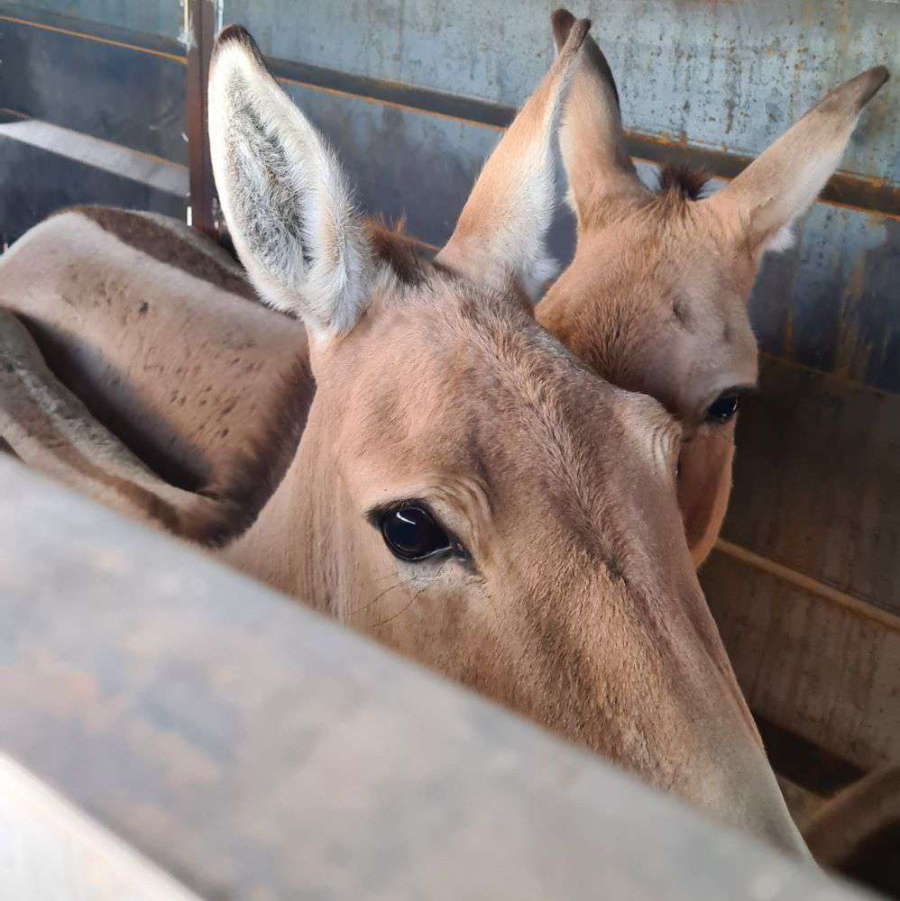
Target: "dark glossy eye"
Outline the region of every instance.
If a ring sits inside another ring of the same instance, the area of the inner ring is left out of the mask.
[[[384,541],[391,552],[400,559],[411,561],[418,561],[451,549],[453,545],[450,537],[437,522],[429,510],[424,507],[410,504],[391,509],[382,514],[379,525]]]
[[[739,407],[739,396],[736,394],[724,394],[711,404],[707,412],[707,421],[712,421],[723,424],[729,421],[736,413]]]

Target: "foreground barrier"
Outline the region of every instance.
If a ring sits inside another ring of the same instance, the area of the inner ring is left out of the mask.
[[[0,454],[0,749],[203,898],[559,898],[841,901],[863,895],[723,828],[522,721],[171,540],[138,527],[33,475]],[[162,875],[73,813],[49,815],[55,799],[12,763],[1,767],[0,846],[0,898],[30,872],[40,875],[45,898],[158,898]],[[102,895],[103,874],[117,886],[134,880],[133,890]]]

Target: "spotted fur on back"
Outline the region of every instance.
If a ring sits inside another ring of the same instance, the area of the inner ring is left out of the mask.
[[[186,241],[175,239],[170,230],[148,214],[122,209],[91,205],[82,205],[61,210],[53,215],[59,215],[69,212],[81,214],[129,245],[161,262],[251,301],[258,301],[258,297],[237,263],[230,260],[225,251],[221,251],[210,241],[204,250],[193,247]]]

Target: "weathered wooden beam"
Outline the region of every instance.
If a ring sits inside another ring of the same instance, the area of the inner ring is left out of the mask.
[[[29,473],[12,460],[0,459],[0,747],[202,897],[254,897],[531,898],[709,899],[842,901],[862,897],[852,889],[724,828],[525,722],[169,539],[136,526]]]

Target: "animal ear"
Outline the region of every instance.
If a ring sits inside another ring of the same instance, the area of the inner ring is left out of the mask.
[[[493,288],[504,289],[513,281],[532,299],[537,299],[546,281],[556,273],[556,263],[548,256],[545,241],[556,205],[554,143],[559,118],[566,93],[580,61],[580,49],[590,25],[588,19],[574,23],[563,49],[535,91],[528,99],[487,161],[460,216],[454,233],[436,259],[473,280]]]
[[[602,202],[613,196],[649,193],[639,178],[625,146],[618,93],[610,67],[603,53],[591,37],[587,36],[584,43],[583,62],[575,76],[566,101],[560,133],[560,148],[569,184],[569,202],[577,217],[579,228],[600,217],[606,205]],[[575,21],[571,13],[563,8],[552,13],[551,24],[558,52],[562,52]]]
[[[889,77],[888,70],[879,65],[859,75],[829,93],[722,190],[703,202],[738,220],[741,232],[755,253],[785,249],[792,243],[791,225],[814,201],[838,166],[862,110]]]
[[[215,179],[227,225],[239,255],[261,297],[274,308],[300,316],[318,338],[350,332],[367,304],[373,259],[361,220],[355,209],[346,179],[332,150],[271,76],[253,39],[244,29],[229,25],[217,39],[210,66],[209,91],[209,123],[211,154]]]

